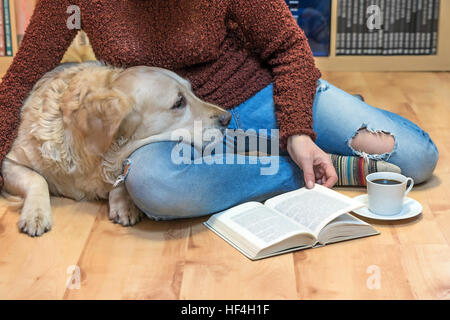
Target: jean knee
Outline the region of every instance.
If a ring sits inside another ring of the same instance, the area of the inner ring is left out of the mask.
[[[439,157],[439,152],[433,142],[419,146],[421,147],[411,148],[407,154],[403,155],[404,160],[404,164],[399,164],[403,174],[414,179],[415,184],[419,184],[427,181],[432,176],[437,164]]]
[[[130,173],[126,180],[126,187],[130,196],[138,207],[150,218],[157,220],[167,220],[188,217],[192,215],[192,210],[187,210],[187,199],[189,199],[189,192],[183,184],[166,177],[161,173],[132,174]],[[176,189],[176,192],[168,191]],[[192,208],[192,201],[189,207]]]
[[[134,154],[130,158],[130,165],[125,182],[128,193],[138,207],[149,217],[158,220],[169,220],[199,216],[208,214],[210,209],[208,201],[204,200],[211,198],[204,194],[212,189],[202,182],[202,190],[198,190],[199,186],[194,186],[189,174],[189,165],[177,165],[172,162],[169,155],[159,148],[153,149],[149,147]]]
[[[432,176],[435,169],[436,168],[439,157],[439,153],[437,149],[433,150],[435,151],[430,151],[424,154],[421,165],[419,166],[423,169],[418,168],[417,173],[415,179],[415,181],[417,184],[425,182]]]

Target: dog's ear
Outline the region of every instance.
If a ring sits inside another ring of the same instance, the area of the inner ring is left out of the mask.
[[[84,148],[88,153],[99,155],[104,154],[108,149],[118,134],[119,129],[121,124],[131,111],[133,103],[127,96],[115,90],[97,90],[86,95],[83,100],[79,109],[72,113],[71,120],[78,129],[78,133],[84,141]]]
[[[140,114],[134,111],[131,111],[123,120],[120,125],[119,130],[119,136],[128,139],[133,135],[138,127],[141,123],[142,122],[142,118]]]

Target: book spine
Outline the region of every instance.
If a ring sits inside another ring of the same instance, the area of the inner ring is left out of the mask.
[[[389,55],[390,36],[391,36],[392,28],[391,22],[390,15],[391,10],[392,2],[391,0],[387,0],[386,3],[386,8],[384,16],[385,16],[385,22],[386,26],[385,33],[384,53],[385,55]]]
[[[373,29],[369,28],[368,22],[368,18],[374,13],[372,11],[368,11],[368,9],[371,5],[375,5],[375,1],[374,0],[370,0],[368,1],[364,1],[363,5],[364,7],[364,14],[365,18],[364,27],[365,47],[366,54],[368,55],[372,55],[373,53],[373,36],[372,38]]]
[[[4,12],[3,3],[4,2],[0,1],[0,56],[5,56],[6,54],[5,42],[4,23]]]
[[[415,54],[415,48],[416,30],[417,16],[418,4],[418,0],[412,0],[412,11],[411,16],[410,35],[409,52],[410,56]]]
[[[391,53],[393,55],[397,54],[398,46],[398,30],[399,14],[399,10],[397,6],[398,5],[400,0],[390,0],[394,3],[392,4],[393,8],[393,13],[392,11],[393,20],[392,25],[393,25]]]
[[[367,27],[365,21],[365,0],[357,0],[359,1],[358,10],[358,22],[357,43],[357,52],[358,56],[363,54],[364,42],[363,44],[364,38],[364,32]]]
[[[426,48],[425,54],[430,55],[432,52],[432,41],[433,27],[434,7],[434,0],[429,0],[428,8],[427,21],[427,27],[425,48]]]
[[[393,8],[392,15],[393,19],[392,24],[392,39],[391,54],[395,55],[396,54],[397,54],[398,31],[398,26],[399,14],[400,12],[397,6],[400,0],[391,0],[392,2],[392,10]]]
[[[395,50],[395,54],[397,55],[401,55],[402,49],[402,4],[403,0],[397,0],[396,3],[396,31],[397,29],[395,43],[396,41]]]
[[[410,37],[411,35],[410,30],[412,11],[412,0],[408,0],[406,1],[405,14],[405,23],[403,45],[404,51],[404,55],[409,55],[410,53]]]
[[[4,26],[5,40],[5,44],[6,56],[13,56],[12,39],[11,23],[10,18],[10,13],[9,0],[3,0],[4,14]]]
[[[389,34],[389,41],[388,54],[390,55],[394,55],[395,53],[395,37],[397,29],[396,28],[396,0],[391,0],[390,3],[390,13],[389,17],[390,21],[391,31]]]
[[[424,10],[422,18],[422,26],[421,45],[421,54],[424,55],[426,54],[426,48],[427,28],[427,24],[428,10],[429,6],[428,5],[431,0],[424,0],[424,4],[423,8]]]
[[[352,34],[351,51],[351,55],[356,55],[357,53],[357,49],[358,27],[358,19],[359,5],[358,1],[352,1]]]
[[[418,17],[419,11],[418,13],[419,5],[419,0],[413,0],[412,15],[412,20],[410,28],[411,32],[410,51],[411,56],[416,54],[416,49],[417,29],[417,25]]]
[[[370,47],[370,33],[371,31],[368,26],[368,17],[369,19],[368,9],[372,3],[371,4],[371,0],[364,0],[362,6],[363,4],[363,17],[364,15],[363,22],[363,54],[365,55],[369,55],[371,54]]]
[[[399,24],[398,43],[398,54],[403,56],[404,52],[404,47],[403,40],[405,37],[405,30],[406,10],[406,0],[400,0],[400,13]]]
[[[424,55],[425,53],[426,33],[426,28],[428,9],[428,4],[429,0],[423,0],[422,11],[421,21],[420,34],[420,55]]]
[[[386,8],[386,5],[385,0],[379,0],[379,4],[381,11],[381,18],[380,16],[381,22],[381,26],[378,31],[377,40],[377,46],[376,53],[377,55],[381,55],[383,54],[383,50],[384,30],[384,12]]]
[[[371,55],[375,55],[378,54],[379,40],[379,29],[372,29],[374,30],[370,30],[370,53]],[[373,4],[379,7],[381,7],[381,5],[380,0],[373,0],[368,2],[370,2],[370,4]]]
[[[363,19],[362,32],[362,53],[363,55],[367,55],[369,54],[368,47],[368,34],[369,30],[367,24],[367,9],[369,5],[368,2],[370,0],[364,0],[363,3],[363,16],[362,21]]]
[[[433,19],[432,37],[431,54],[433,54],[433,55],[437,54],[438,36],[439,23],[440,5],[440,0],[434,0]]]
[[[389,38],[390,28],[390,21],[389,17],[390,9],[390,1],[388,0],[385,2],[385,6],[383,14],[383,49],[382,54],[384,55],[388,55]]]
[[[427,8],[426,23],[426,27],[424,45],[424,54],[426,55],[430,55],[431,53],[431,31],[433,12],[433,4],[434,0],[427,0]]]
[[[342,6],[343,0],[338,0],[337,3],[337,25],[336,44],[336,55],[340,55],[341,54],[342,46],[342,40],[343,36],[342,27],[343,16],[342,11]]]
[[[23,34],[25,15],[25,10],[22,5],[23,4],[23,0],[13,0],[15,3],[15,9],[16,25],[16,29],[17,43],[20,44]]]
[[[421,25],[423,10],[423,0],[417,0],[417,6],[416,19],[415,38],[415,48],[414,52],[415,56],[420,54],[421,34]]]
[[[427,0],[422,0],[422,10],[420,19],[419,24],[419,55],[423,55],[424,53],[424,49],[426,25],[426,21],[427,9],[426,11],[427,5]]]
[[[24,35],[26,28],[29,23],[36,4],[34,0],[11,0],[15,2],[15,10],[16,24],[16,28],[17,42],[19,46]]]
[[[365,21],[364,36],[364,44],[366,55],[373,55],[373,38],[372,34],[373,30],[369,29],[367,25],[367,20],[368,16],[367,14],[367,10],[374,2],[371,0],[368,0],[364,1],[364,16],[366,17]]]
[[[401,21],[400,26],[399,49],[399,54],[404,55],[405,53],[405,45],[406,27],[406,16],[407,0],[401,0],[401,7],[400,12],[401,10],[400,23]]]
[[[341,4],[342,6],[342,40],[341,44],[342,46],[341,51],[341,55],[345,55],[346,51],[345,52],[346,47],[347,35],[347,28],[346,30],[347,24],[347,1],[349,0],[342,0]]]
[[[427,42],[429,29],[428,28],[428,19],[430,12],[430,3],[434,2],[432,0],[425,0],[424,5],[424,10],[423,24],[422,29],[423,27],[422,42],[422,52],[423,56],[428,54]]]
[[[346,31],[346,38],[345,51],[345,55],[350,55],[351,53],[352,33],[352,2],[353,1],[349,0],[347,2],[347,6]]]
[[[388,51],[388,55],[392,55],[393,53],[394,48],[395,30],[395,5],[394,0],[388,0],[389,6],[388,11],[389,9],[388,17],[390,24],[389,22],[390,27],[388,37],[388,48],[387,46]]]
[[[374,36],[373,38],[374,31],[373,29],[369,29],[366,25],[367,39],[367,54],[369,55],[373,55],[374,53]],[[375,1],[374,0],[370,0],[365,2],[365,5],[366,11],[368,7],[372,5],[376,5]]]
[[[361,54],[362,45],[361,40],[363,38],[361,38],[363,30],[362,27],[362,19],[361,12],[362,8],[364,5],[364,1],[358,0],[357,1],[357,15],[356,19],[357,23],[356,32],[356,54],[359,55]]]
[[[341,30],[341,42],[340,55],[344,55],[345,54],[346,42],[347,32],[346,34],[346,29],[347,9],[347,2],[350,0],[342,0],[340,1],[341,11],[341,22],[340,26]]]

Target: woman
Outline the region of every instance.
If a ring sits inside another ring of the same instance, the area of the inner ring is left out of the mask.
[[[438,151],[428,135],[411,122],[397,115],[370,106],[321,79],[319,71],[316,67],[304,33],[300,30],[283,0],[39,0],[20,48],[0,87],[0,102],[2,122],[0,127],[1,161],[12,144],[18,124],[21,105],[34,84],[43,74],[57,66],[78,31],[68,28],[68,7],[75,4],[80,8],[82,28],[88,35],[97,58],[115,66],[126,67],[141,65],[157,66],[172,70],[191,81],[194,92],[202,99],[229,109],[233,116],[230,128],[247,129],[279,129],[279,142],[283,154],[275,159],[279,164],[275,175],[261,175],[262,164],[243,165],[236,161],[228,165],[188,164],[176,164],[170,159],[174,144],[169,142],[156,143],[141,148],[131,156],[126,185],[135,202],[147,215],[156,219],[167,219],[197,216],[218,211],[245,201],[259,200],[306,185],[310,189],[316,182],[331,187],[339,180],[328,152],[344,156],[365,156],[365,161],[356,157],[345,158],[346,163],[355,164],[364,162],[375,171],[378,164],[367,159],[384,160],[400,167],[404,174],[413,177],[418,184],[430,177],[438,160]],[[352,171],[339,171],[341,184],[363,181],[365,172],[354,165]],[[241,161],[250,162],[250,157],[238,155]]]

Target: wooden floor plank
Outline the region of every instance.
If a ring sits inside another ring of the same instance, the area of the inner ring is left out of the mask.
[[[371,244],[369,238],[335,244],[316,249],[294,253],[297,278],[298,299],[409,299],[413,297],[409,284],[399,257],[401,251],[398,245]],[[370,280],[378,275],[379,287]],[[374,237],[383,237],[379,235]]]
[[[66,283],[70,276],[67,272],[69,267],[76,264],[82,252],[100,207],[99,203],[75,203],[74,201],[60,198],[52,198],[52,204],[54,220],[53,230],[41,237],[32,238],[27,235],[20,233],[16,225],[19,213],[11,210],[7,211],[0,221],[1,225],[0,240],[0,298],[5,299],[62,299],[66,287]]]
[[[450,300],[450,247],[447,245],[402,245],[400,253],[402,264],[404,267],[406,277],[413,291],[413,297],[416,299],[441,299]]]
[[[200,224],[193,224],[194,234],[190,237],[184,272],[180,298],[185,299],[238,299],[296,299],[296,285],[292,254],[281,255],[275,259],[266,259],[255,261],[251,261],[222,239]]]
[[[439,214],[435,214],[436,218],[435,218],[437,223],[440,228],[442,233],[446,239],[448,245],[450,246],[450,209],[448,212]]]
[[[178,299],[184,267],[185,252],[190,230],[191,221],[165,222],[158,222],[147,219],[133,227],[123,227],[113,223],[108,219],[105,207],[94,227],[91,235],[78,265],[83,275],[80,290],[66,290],[65,299],[95,299],[101,297],[105,299]]]

